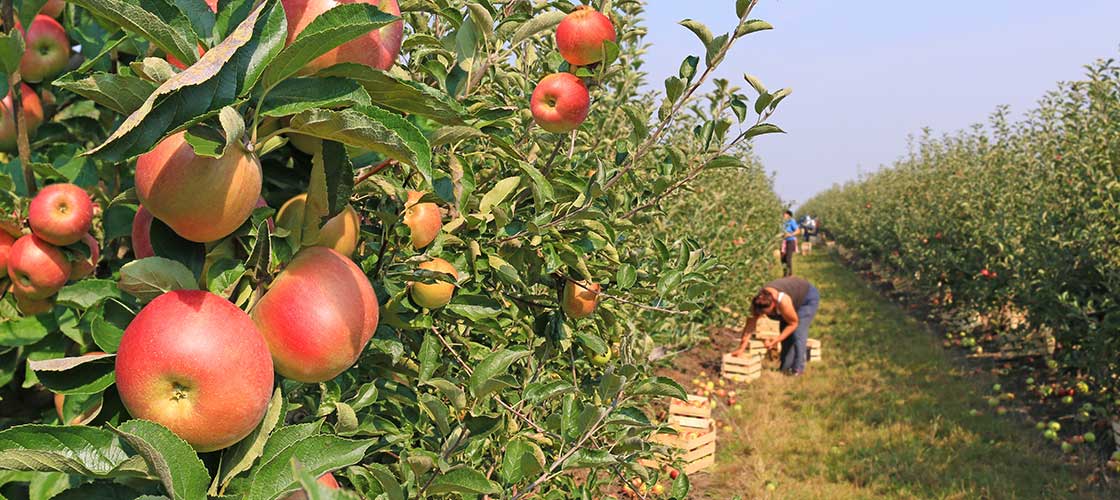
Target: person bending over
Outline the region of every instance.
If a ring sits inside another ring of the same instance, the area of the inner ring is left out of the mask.
[[[805,369],[807,358],[807,343],[809,329],[820,303],[820,296],[816,287],[806,280],[795,276],[789,276],[771,282],[765,285],[752,300],[751,315],[742,331],[741,345],[732,354],[739,357],[745,353],[751,337],[755,332],[758,319],[764,315],[780,323],[780,333],[778,337],[765,341],[765,346],[769,351],[774,345],[781,344],[781,370],[792,375],[800,375]]]

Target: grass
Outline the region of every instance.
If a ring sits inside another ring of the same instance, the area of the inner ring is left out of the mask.
[[[831,257],[820,255],[798,259],[796,270],[819,287],[823,303],[809,336],[821,339],[824,362],[811,364],[805,376],[790,379],[769,371],[761,380],[739,389],[743,410],[723,415],[733,429],[720,435],[717,465],[709,475],[696,477],[693,498],[732,500],[736,498],[843,499],[868,498],[1008,499],[1019,498],[1102,498],[1106,495],[1085,485],[1086,469],[1065,463],[1054,445],[1047,445],[1025,421],[989,412],[984,399],[995,379],[974,374],[941,348],[938,338],[921,323],[905,315],[900,308],[884,300]],[[969,415],[973,408],[984,411],[980,416]]]

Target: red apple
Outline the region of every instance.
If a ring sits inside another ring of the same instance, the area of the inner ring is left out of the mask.
[[[128,326],[121,339],[115,364],[116,385],[123,403],[133,417],[154,421],[166,427],[200,451],[213,451],[225,448],[241,440],[255,428],[263,417],[272,395],[273,369],[267,345],[249,316],[231,303],[209,292],[194,290],[178,290],[163,294],[144,307]]]
[[[395,62],[399,54],[403,36],[403,21],[397,21],[347,42],[317,58],[303,68],[300,73],[310,74],[330,66],[344,62],[361,64],[383,70],[390,68]],[[290,45],[295,39],[315,18],[334,7],[346,3],[364,3],[377,6],[386,13],[400,16],[398,0],[281,0],[287,18],[288,30],[286,44]]]
[[[92,274],[96,268],[100,255],[99,242],[89,233],[83,235],[82,240],[88,248],[91,256],[85,260],[81,260],[72,262],[71,272],[69,276],[69,280],[79,280]]]
[[[151,243],[150,232],[153,217],[151,213],[140,204],[133,219],[131,235],[131,244],[135,258],[140,259],[154,256],[155,254]]]
[[[24,81],[35,83],[52,79],[63,71],[69,62],[70,54],[70,43],[67,35],[61,24],[50,16],[38,14],[33,20],[25,35],[26,47],[20,63],[21,76]]]
[[[0,229],[0,279],[7,275],[7,272],[9,256],[12,245],[15,243],[16,239],[12,236],[2,229]]]
[[[331,473],[326,473],[318,478],[318,482],[330,489],[340,489],[340,485]],[[301,490],[287,494],[279,500],[309,500],[306,492],[301,489]]]
[[[56,19],[60,16],[66,4],[63,0],[49,0],[40,8],[39,14],[46,15]]]
[[[403,223],[410,228],[412,245],[415,250],[419,250],[429,245],[437,236],[442,228],[442,218],[437,204],[429,202],[418,203],[425,193],[409,190]]]
[[[591,315],[595,310],[598,304],[601,287],[597,284],[584,282],[575,282],[568,280],[565,285],[563,294],[562,309],[568,317],[576,319],[583,318]]]
[[[360,236],[360,218],[352,206],[348,204],[342,211],[322,225],[314,241],[306,241],[306,236],[301,243],[304,246],[322,246],[330,248],[346,256],[351,256],[357,248]],[[276,217],[279,226],[293,233],[300,232],[304,221],[307,198],[307,193],[296,196],[287,201],[280,209]]]
[[[0,151],[12,153],[17,150],[17,132],[13,115],[12,100],[10,92],[0,102]],[[22,111],[26,120],[25,122],[29,139],[33,137],[44,117],[43,109],[39,98],[32,88],[25,84],[21,84],[21,95]]]
[[[71,271],[71,265],[62,251],[33,234],[21,236],[11,247],[8,259],[8,274],[13,284],[16,293],[28,299],[37,300],[44,299],[54,294],[66,284]]]
[[[29,210],[29,224],[33,233],[49,243],[59,246],[65,246],[78,242],[90,230],[93,217],[93,203],[86,191],[76,185],[68,183],[58,183],[46,186],[33,198]]]
[[[413,282],[409,284],[412,299],[416,304],[428,309],[435,309],[443,307],[450,302],[455,288],[454,284],[441,281],[429,284],[421,282]],[[449,274],[457,280],[459,276],[457,271],[452,264],[442,258],[434,258],[429,261],[421,263],[418,267],[422,269]]]
[[[676,479],[679,475],[679,470],[675,469],[676,468],[671,468],[669,471],[669,475],[671,479]]]
[[[179,132],[164,139],[151,151],[139,156],[136,168],[136,191],[141,202],[148,211],[185,239],[197,242],[211,242],[229,235],[247,220],[255,207],[261,192],[262,178],[261,166],[255,155],[236,146],[229,149],[223,157],[215,159],[196,155],[184,138],[185,132]]]
[[[354,364],[372,336],[378,324],[379,310],[377,298],[367,276],[347,257],[327,247],[309,247],[300,251],[250,312],[268,344],[277,373],[291,379],[307,383],[322,382],[334,378]]]
[[[566,133],[578,128],[584,121],[589,113],[590,97],[587,89],[582,80],[570,73],[556,73],[547,76],[536,86],[531,98],[531,109],[534,120],[540,127],[549,132],[556,133]]]
[[[575,66],[584,66],[601,61],[604,56],[604,43],[608,41],[616,41],[616,33],[613,25],[608,17],[589,6],[578,6],[559,23],[556,32],[556,43],[560,53],[566,61]]]

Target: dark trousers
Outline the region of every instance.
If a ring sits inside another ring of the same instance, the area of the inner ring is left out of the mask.
[[[791,336],[782,341],[781,364],[780,370],[800,373],[805,370],[807,358],[807,344],[809,329],[819,307],[820,301],[820,295],[816,287],[811,287],[802,305],[797,308],[798,320],[798,326]],[[779,326],[783,331],[786,325],[783,321]]]
[[[783,266],[783,276],[789,276],[793,275],[793,257],[796,247],[796,239],[788,239],[783,241],[783,249],[781,262]]]

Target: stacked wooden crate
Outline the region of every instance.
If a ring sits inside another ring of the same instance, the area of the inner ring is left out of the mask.
[[[750,382],[756,380],[761,377],[763,353],[759,352],[745,354],[742,356],[735,356],[729,353],[723,356],[721,371],[721,375],[725,378],[740,382]]]
[[[684,463],[683,470],[687,475],[702,471],[714,464],[717,436],[715,423],[711,416],[711,405],[708,398],[689,394],[687,402],[674,399],[670,401],[669,416],[669,424],[677,431],[677,435],[657,434],[651,439],[655,442],[676,449],[675,457]],[[648,467],[658,467],[663,464],[643,459],[642,464]]]
[[[818,339],[813,339],[811,338],[807,340],[808,354],[808,362],[817,362],[821,361],[821,341]]]

